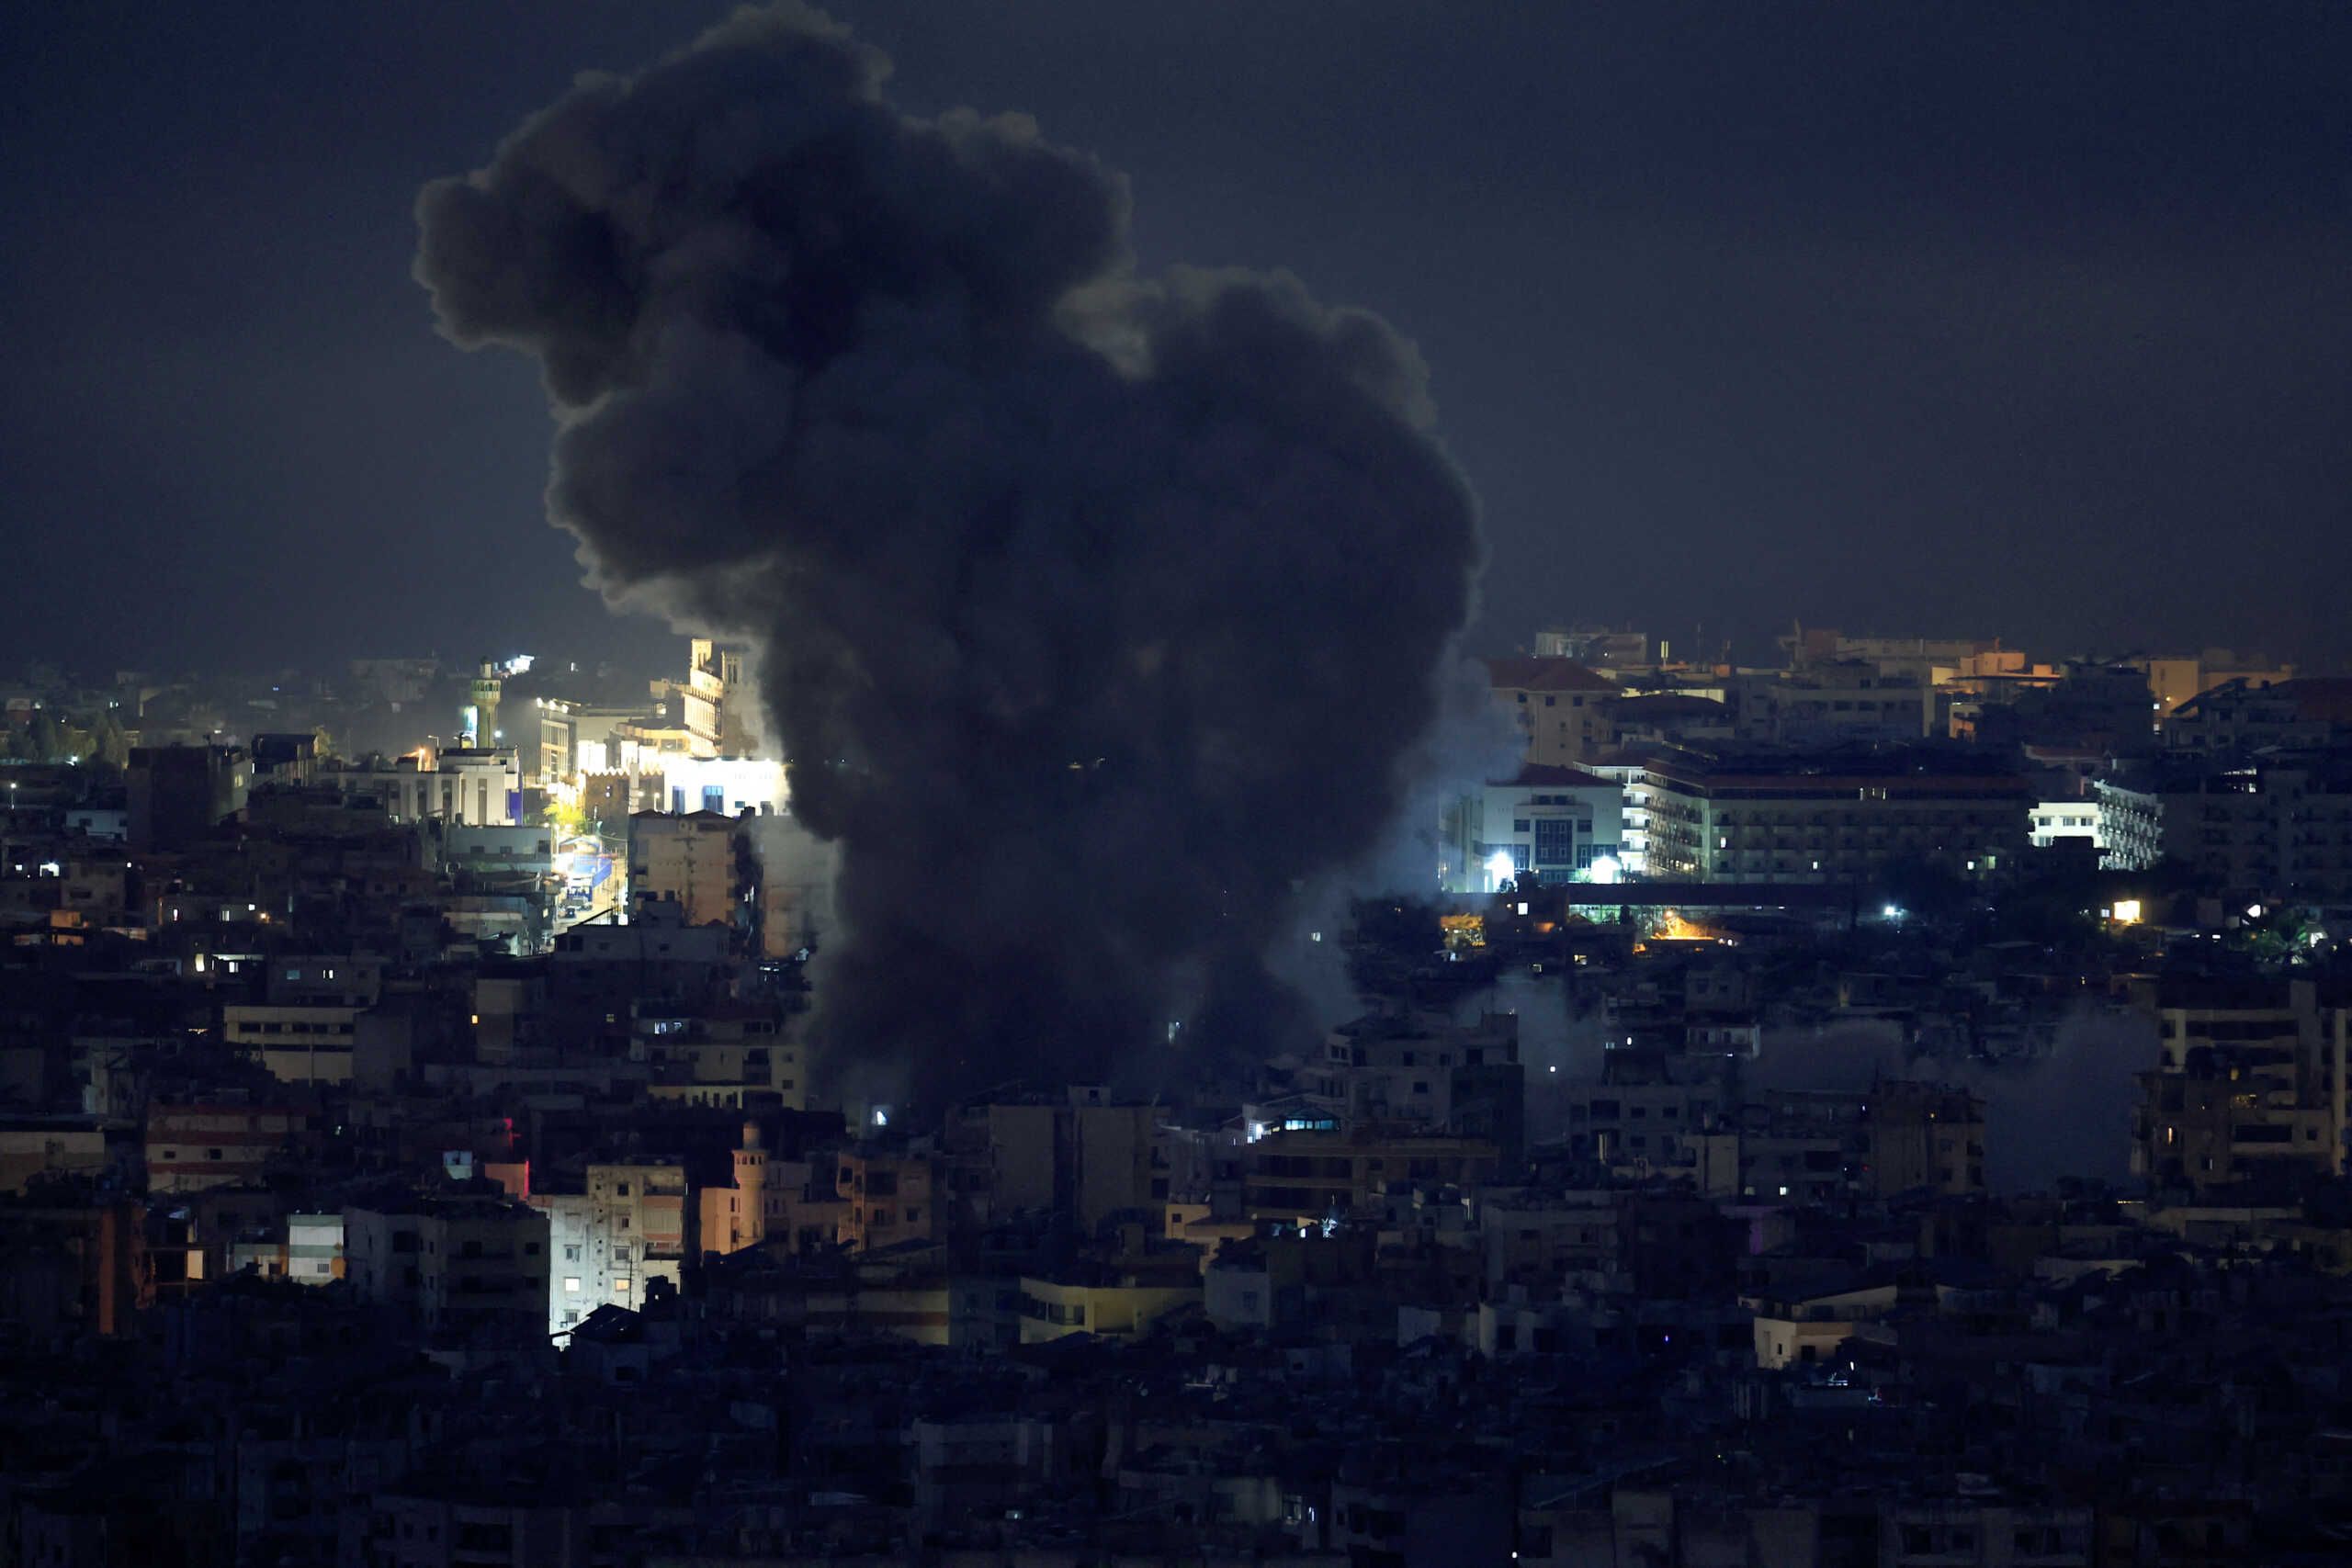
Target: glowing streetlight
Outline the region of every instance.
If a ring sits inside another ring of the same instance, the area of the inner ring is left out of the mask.
[[[1490,879],[1489,891],[1498,890],[1513,882],[1516,874],[1515,862],[1508,851],[1498,851],[1487,859],[1485,868]]]

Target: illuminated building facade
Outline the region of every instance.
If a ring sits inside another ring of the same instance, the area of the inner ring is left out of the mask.
[[[1990,877],[2025,850],[2034,792],[2029,780],[1982,759],[1947,753],[1863,752],[1723,754],[1672,750],[1653,759],[1645,769],[1650,798],[1647,857],[1651,875],[1669,879],[1758,883],[1867,882],[1895,863],[1927,862],[1970,879]]]

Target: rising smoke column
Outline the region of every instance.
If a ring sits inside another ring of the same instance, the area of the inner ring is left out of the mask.
[[[453,342],[515,347],[539,359],[558,422],[548,506],[609,601],[753,640],[800,818],[841,846],[840,943],[820,995],[819,1040],[837,1061],[894,1064],[931,1097],[1015,1077],[1104,1076],[1189,1005],[1236,1044],[1274,994],[1260,959],[1299,885],[1373,845],[1396,805],[1396,763],[1436,711],[1432,671],[1464,619],[1479,553],[1472,497],[1437,443],[1419,355],[1374,316],[1320,306],[1286,276],[1132,270],[1124,181],[1014,116],[906,117],[880,95],[888,62],[817,11],[791,4],[744,11],[636,77],[590,76],[510,136],[488,167],[423,191],[416,272]]]

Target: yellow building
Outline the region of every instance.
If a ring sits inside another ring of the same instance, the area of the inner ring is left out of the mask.
[[[2128,661],[2147,675],[2158,723],[2183,702],[2228,681],[2243,679],[2254,686],[2290,680],[2297,671],[2292,663],[2266,668],[2267,661],[2223,649],[2206,649],[2198,657],[2143,658]]]
[[[1080,1270],[1058,1280],[1029,1275],[1021,1278],[1021,1343],[1033,1344],[1081,1333],[1123,1339],[1140,1338],[1160,1316],[1201,1303],[1204,1286],[1190,1251],[1180,1259],[1147,1272]]]
[[[1794,1365],[1826,1359],[1851,1335],[1857,1324],[1884,1316],[1898,1302],[1898,1287],[1892,1283],[1794,1300],[1755,1297],[1742,1298],[1742,1304],[1756,1314],[1753,1327],[1755,1355],[1758,1370],[1778,1371]]]
[[[679,904],[685,925],[737,924],[752,884],[748,839],[738,819],[717,813],[700,811],[680,815],[641,811],[629,820],[629,886],[633,897],[651,897]]]
[[[348,1084],[352,1076],[355,1022],[360,1008],[325,1005],[236,1005],[223,1008],[223,1031],[227,1043],[285,1083]]]

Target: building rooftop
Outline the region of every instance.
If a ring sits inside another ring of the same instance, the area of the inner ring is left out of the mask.
[[[1614,693],[1619,689],[1614,682],[1577,660],[1562,658],[1510,657],[1487,659],[1491,686],[1499,690]]]

